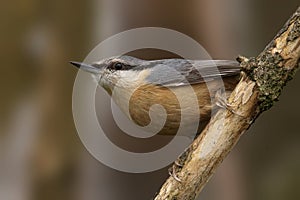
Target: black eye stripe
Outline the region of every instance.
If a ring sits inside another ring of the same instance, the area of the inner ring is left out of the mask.
[[[115,71],[122,70],[128,70],[133,68],[133,66],[130,66],[130,65],[119,62],[113,62],[112,64],[111,62],[107,68],[111,70],[117,70]]]

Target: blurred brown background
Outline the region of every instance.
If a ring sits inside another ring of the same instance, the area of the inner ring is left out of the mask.
[[[69,60],[82,60],[94,46],[109,36],[131,28],[150,26],[156,26],[174,29],[192,37],[205,47],[213,58],[226,59],[234,59],[237,55],[256,56],[274,36],[283,24],[296,9],[299,3],[297,0],[283,1],[275,0],[239,0],[217,1],[202,0],[181,1],[119,0],[86,1],[56,0],[50,1],[19,0],[2,2],[0,9],[1,21],[0,41],[1,71],[0,86],[2,93],[0,100],[0,200],[50,200],[69,199],[82,200],[151,199],[167,176],[167,168],[155,172],[143,174],[128,174],[110,169],[95,160],[86,150],[77,136],[72,116],[72,88],[77,70],[68,64]],[[271,110],[263,114],[242,138],[234,150],[224,162],[203,192],[199,199],[246,200],[254,199],[263,200],[299,199],[300,169],[300,139],[297,114],[300,110],[299,95],[300,80],[299,75],[286,87],[279,101]],[[155,52],[139,55],[145,58],[161,58],[169,56]]]

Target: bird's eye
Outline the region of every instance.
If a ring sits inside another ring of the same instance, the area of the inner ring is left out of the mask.
[[[123,64],[118,62],[114,64],[114,69],[117,70],[121,70],[123,68]]]

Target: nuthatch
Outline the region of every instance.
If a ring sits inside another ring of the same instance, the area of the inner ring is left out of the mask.
[[[181,108],[175,94],[183,95],[186,102],[193,98],[189,89],[191,86],[197,98],[199,111],[189,111],[186,127],[196,122],[201,116],[201,123],[197,122],[200,126],[209,120],[213,109],[217,109],[216,100],[216,93],[224,86],[226,92],[222,92],[225,96],[233,90],[237,84],[240,71],[239,63],[235,61],[223,60],[196,60],[174,59],[150,60],[152,61],[143,60],[128,56],[119,56],[102,60],[93,64],[87,64],[75,62],[70,63],[83,70],[92,73],[99,85],[103,87],[113,98],[122,111],[127,112],[128,117],[141,126],[145,126],[150,123],[149,110],[152,105],[157,104],[162,105],[166,111],[167,117],[164,126],[158,133],[164,135],[175,135],[181,122],[181,110],[186,108]],[[128,110],[128,103],[125,102],[129,102],[129,113]]]

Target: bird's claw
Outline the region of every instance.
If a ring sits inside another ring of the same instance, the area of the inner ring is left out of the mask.
[[[176,165],[176,161],[174,165],[173,163],[173,165],[170,169],[169,167],[169,175],[175,179],[177,181],[181,183],[182,182],[180,178],[176,175],[176,170],[177,172],[176,167],[179,167]]]
[[[232,105],[228,103],[226,98],[224,94],[223,94],[221,90],[218,90],[216,93],[215,97],[216,103],[217,106],[221,108],[225,109],[234,114],[244,118],[244,116],[238,113],[234,110]]]
[[[183,167],[183,164],[179,163],[179,161],[177,160],[175,160],[174,164],[179,167]]]

